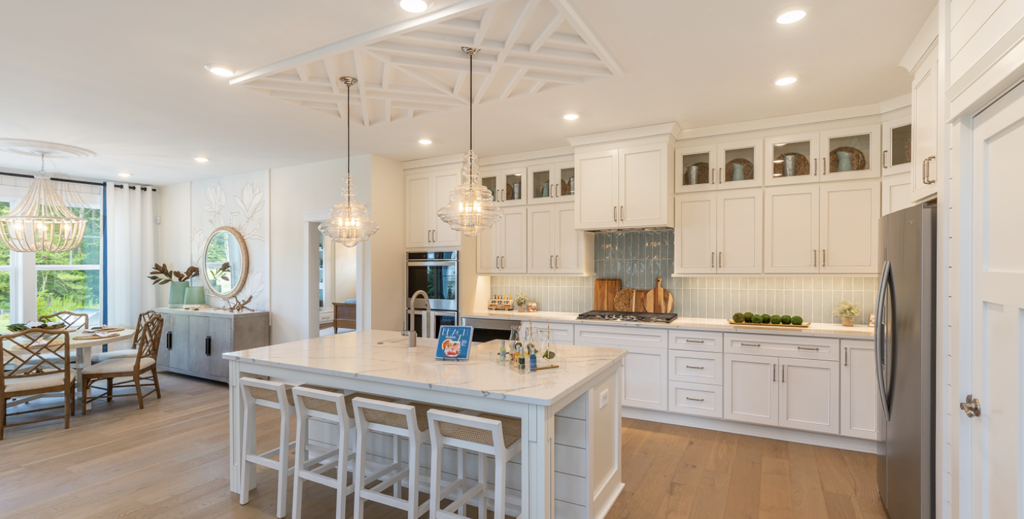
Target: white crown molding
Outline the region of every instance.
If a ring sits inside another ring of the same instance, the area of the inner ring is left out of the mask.
[[[938,3],[933,10],[920,29],[898,64],[901,67],[913,74],[932,48],[937,43],[939,26],[938,19]]]
[[[569,137],[568,140],[573,147],[586,146],[639,139],[651,137],[666,136],[670,136],[677,140],[682,130],[676,122],[670,122],[646,126],[579,136]]]
[[[707,127],[683,130],[678,139],[683,140],[759,131],[780,130],[791,127],[848,120],[883,115],[882,104],[870,104],[860,106],[800,114]],[[901,102],[903,96],[882,102],[888,107],[894,107]],[[909,96],[907,102],[903,107],[909,106]]]

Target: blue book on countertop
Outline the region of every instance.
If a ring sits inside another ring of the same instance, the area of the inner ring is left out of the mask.
[[[469,354],[473,327],[467,326],[442,326],[439,331],[436,355],[436,359],[441,360],[467,360]]]

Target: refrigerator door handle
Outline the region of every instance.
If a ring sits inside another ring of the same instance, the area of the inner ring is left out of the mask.
[[[888,400],[885,389],[883,370],[884,344],[885,336],[884,303],[889,285],[888,281],[891,274],[892,267],[889,261],[885,261],[883,265],[878,292],[878,298],[876,304],[876,321],[874,342],[876,362],[876,379],[878,386],[878,392],[881,402],[884,415],[887,421],[890,419]]]

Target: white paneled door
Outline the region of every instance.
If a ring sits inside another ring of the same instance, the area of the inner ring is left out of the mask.
[[[797,185],[765,189],[764,262],[764,272],[769,273],[802,273],[818,271],[819,227],[819,185]]]
[[[860,438],[871,440],[877,440],[878,399],[874,343],[867,341],[851,341],[843,340],[842,345],[842,358],[840,378],[841,386],[840,391],[841,435]]]
[[[839,363],[830,361],[782,358],[779,373],[779,426],[821,433],[840,434],[839,418],[840,388]]]
[[[554,206],[550,205],[528,207],[528,224],[530,229],[528,243],[528,254],[529,262],[528,269],[530,273],[549,273],[554,271],[555,242],[553,221],[556,215]]]
[[[981,413],[970,419],[965,411],[959,411],[959,482],[960,516],[982,519],[1020,518],[1024,513],[1024,357],[1024,242],[1017,237],[1024,212],[1020,197],[1024,190],[1024,177],[1021,173],[1021,151],[1024,147],[1024,88],[1018,87],[975,118],[973,138],[973,179],[966,177],[965,182],[973,181],[972,236],[973,256],[969,271],[971,276],[970,307],[971,341],[961,344],[959,394],[960,402],[978,402]]]
[[[649,225],[656,226],[665,221],[668,212],[666,192],[669,187],[668,180],[668,146],[661,144],[628,147],[619,151],[620,170],[619,181],[619,221],[621,226],[634,227]]]
[[[758,188],[743,190],[717,192],[717,240],[718,245],[717,258],[717,272],[736,274],[760,274],[762,270],[762,246],[763,190]]]
[[[724,354],[724,368],[725,396],[724,419],[774,426],[779,425],[778,393],[778,357]]]
[[[717,196],[715,192],[676,195],[675,257],[677,274],[690,274],[715,273],[717,264],[717,210],[716,206]]]
[[[421,175],[411,175],[406,177],[406,190],[407,202],[406,213],[407,217],[406,230],[406,244],[408,248],[429,247],[432,241],[433,220],[429,218],[434,203],[431,189],[432,177],[426,173]]]
[[[878,272],[878,222],[880,215],[879,180],[870,180],[834,183],[823,183],[820,187],[820,273],[861,273],[872,274]]]
[[[618,163],[619,159],[618,150],[609,150],[600,152],[580,153],[576,154],[577,195],[576,210],[578,214],[577,220],[582,228],[599,229],[609,229],[617,227],[618,204],[619,206]]]
[[[504,241],[502,245],[501,272],[505,274],[525,274],[527,270],[527,207],[521,207],[503,208],[504,216],[500,223],[502,227]]]
[[[460,172],[456,171],[437,174],[434,178],[434,198],[435,202],[431,216],[431,220],[435,228],[434,239],[430,246],[451,246],[456,247],[461,246],[461,241],[460,232],[453,229],[447,224],[442,221],[436,216],[436,211],[448,205],[450,193],[458,185]]]

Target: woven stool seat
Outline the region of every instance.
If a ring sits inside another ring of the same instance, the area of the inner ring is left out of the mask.
[[[252,397],[258,399],[278,403],[278,392],[267,389],[249,386],[247,388]],[[292,392],[292,388],[295,386],[285,385],[285,389],[288,402],[289,405],[294,406],[294,398]]]
[[[364,412],[368,422],[404,429],[408,428],[407,422],[405,416],[394,413],[387,412],[370,409],[365,409]],[[435,409],[455,413],[460,411],[457,409],[434,406],[429,404],[415,402],[408,404],[414,407],[417,421],[417,425],[420,431],[427,431],[429,427],[429,422],[427,416],[428,410]],[[373,397],[373,398],[386,401],[388,400]]]
[[[438,424],[440,433],[445,437],[467,441],[493,447],[493,436],[490,431],[458,424],[453,424],[439,420]],[[521,419],[499,415],[483,414],[479,417],[501,422],[504,446],[508,448],[521,439]]]

